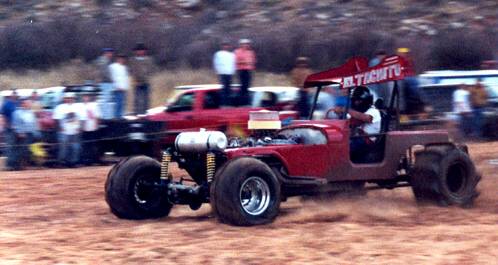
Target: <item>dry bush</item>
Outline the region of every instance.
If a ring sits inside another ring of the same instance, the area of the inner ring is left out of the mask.
[[[84,81],[88,79],[89,66],[75,60],[70,63],[64,64],[56,68],[52,68],[47,70],[7,70],[0,72],[0,90],[15,88],[28,88],[32,89],[56,86],[63,84],[77,84],[84,83]]]
[[[455,31],[442,33],[438,39],[434,43],[430,55],[432,62],[431,68],[440,69],[462,69],[460,70],[477,69],[480,67],[482,61],[493,58],[494,47],[491,36],[482,35],[461,30],[462,31]]]
[[[191,68],[195,69],[210,68],[213,53],[217,50],[219,41],[228,37],[234,40],[241,37],[248,37],[252,39],[257,55],[259,71],[288,72],[292,67],[297,56],[309,56],[314,68],[320,70],[341,64],[349,57],[359,55],[371,57],[379,48],[393,53],[396,45],[408,45],[415,52],[414,57],[419,71],[426,70],[430,67],[475,68],[482,59],[488,59],[491,48],[496,41],[489,37],[464,32],[444,33],[432,38],[422,38],[418,36],[396,36],[378,30],[374,22],[358,22],[349,30],[319,28],[303,23],[298,24],[290,22],[282,26],[275,27],[229,28],[222,34],[208,34],[201,29],[214,22],[212,14],[206,12],[206,15],[188,20],[180,20],[169,24],[140,21],[122,21],[102,23],[96,19],[78,18],[70,14],[56,18],[50,22],[42,22],[31,24],[10,25],[0,30],[0,69],[41,69],[59,65],[78,58],[88,62],[96,58],[103,47],[114,47],[118,52],[130,54],[133,47],[137,42],[144,42],[159,65],[171,69]]]

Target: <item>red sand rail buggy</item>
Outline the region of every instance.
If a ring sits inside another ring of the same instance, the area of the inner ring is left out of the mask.
[[[443,205],[470,206],[477,195],[476,186],[480,179],[464,145],[457,145],[450,140],[447,132],[442,130],[424,131],[398,131],[399,115],[397,111],[397,81],[402,79],[411,71],[403,57],[390,56],[374,67],[368,68],[366,59],[359,57],[352,58],[343,66],[309,76],[304,84],[308,87],[316,87],[313,110],[321,88],[328,85],[338,84],[350,94],[353,87],[391,81],[394,85],[387,107],[378,106],[382,113],[381,133],[374,135],[375,141],[362,160],[352,161],[350,156],[351,122],[346,115],[334,120],[313,120],[293,121],[291,125],[275,131],[264,131],[246,139],[227,139],[223,133],[206,131],[183,133],[177,137],[174,149],[165,151],[161,162],[145,156],[130,157],[116,164],[109,173],[105,186],[106,200],[112,212],[120,218],[134,219],[158,218],[168,215],[174,204],[187,204],[195,211],[204,203],[210,203],[215,214],[221,222],[245,226],[269,223],[278,215],[280,203],[290,196],[311,195],[363,190],[367,188],[391,188],[411,186],[417,201],[425,201]],[[194,185],[172,177],[168,170],[170,162],[175,162],[189,173]]]

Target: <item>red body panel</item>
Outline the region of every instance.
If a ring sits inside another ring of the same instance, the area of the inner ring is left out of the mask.
[[[321,121],[295,121],[287,128],[310,127],[320,129],[327,137],[327,144],[306,145],[302,144],[292,145],[269,145],[261,147],[231,149],[225,150],[229,159],[241,156],[273,156],[279,159],[284,165],[291,176],[304,177],[302,176],[321,178],[326,178],[336,165],[343,162],[342,158],[346,157],[349,161],[349,155],[343,154],[342,150],[349,152],[348,138],[344,136],[349,134],[348,123],[346,120],[325,120]]]
[[[191,89],[184,93],[195,93],[195,99],[192,111],[166,112],[167,111],[147,116],[146,118],[153,121],[158,121],[165,122],[166,129],[169,134],[161,140],[161,145],[171,145],[179,133],[185,131],[196,131],[202,128],[209,130],[217,130],[226,131],[229,136],[241,136],[240,134],[247,135],[248,131],[247,126],[250,111],[256,111],[264,109],[260,107],[239,107],[212,109],[204,109],[204,100],[206,93],[217,89]],[[281,120],[288,118],[297,118],[297,113],[293,111],[285,111],[280,117]]]
[[[305,87],[335,84],[341,84],[341,87],[346,88],[357,86],[376,84],[391,81],[402,80],[406,76],[414,75],[413,74],[412,64],[405,58],[398,55],[386,56],[380,63],[372,67],[368,67],[368,59],[363,57],[354,57],[348,60],[344,65],[321,72],[312,74],[308,76],[305,82]]]
[[[430,131],[412,131],[408,132],[400,131],[387,132],[386,137],[385,157],[380,163],[368,164],[355,164],[351,162],[349,152],[349,120],[325,120],[323,121],[313,121],[313,125],[308,121],[298,121],[291,127],[312,127],[317,128],[325,132],[327,136],[327,144],[307,145],[302,144],[290,145],[271,145],[259,147],[254,147],[231,149],[225,150],[229,159],[241,156],[272,156],[280,160],[288,172],[290,177],[309,177],[331,181],[356,180],[395,179],[400,160],[411,146],[445,142],[449,142],[447,131],[438,130]]]

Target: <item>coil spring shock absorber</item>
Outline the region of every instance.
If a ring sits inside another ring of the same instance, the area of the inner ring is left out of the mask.
[[[160,178],[164,180],[170,180],[171,182],[171,177],[168,173],[169,169],[169,165],[171,161],[171,155],[168,151],[164,151],[162,155],[161,169],[161,173]]]
[[[208,183],[210,183],[213,181],[214,177],[216,163],[215,160],[215,154],[211,152],[208,152],[206,155],[206,174]]]

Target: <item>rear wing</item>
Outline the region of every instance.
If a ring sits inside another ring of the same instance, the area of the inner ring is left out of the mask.
[[[323,86],[333,84],[340,84],[342,88],[349,88],[357,86],[363,86],[391,81],[402,80],[407,76],[411,76],[414,72],[410,62],[403,57],[397,55],[385,57],[378,65],[372,67],[368,67],[368,59],[364,57],[354,57],[348,60],[344,65],[321,72],[309,75],[306,79],[304,86],[305,87]]]

